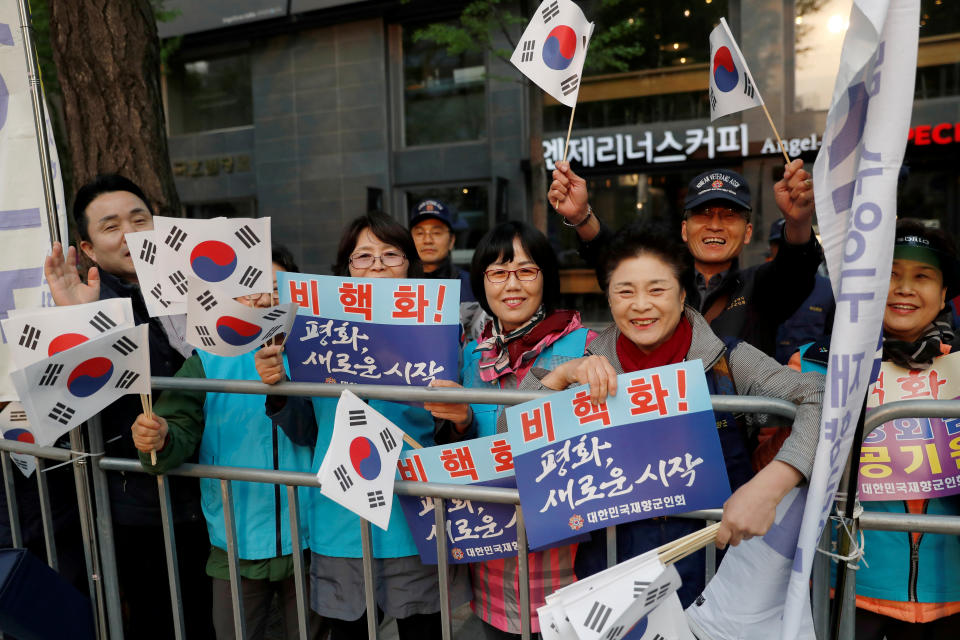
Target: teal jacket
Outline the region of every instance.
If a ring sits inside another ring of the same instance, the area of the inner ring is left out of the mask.
[[[311,551],[324,556],[351,558],[362,558],[360,530],[360,517],[322,495],[319,488],[309,488],[305,492],[309,497],[308,519]],[[372,524],[374,556],[378,558],[391,558],[417,555],[418,552],[397,497],[394,495],[388,529],[385,531]],[[434,420],[431,414],[418,405],[410,406],[399,403],[380,400],[370,400],[369,406],[383,415],[423,446],[433,446]],[[312,463],[312,472],[317,473],[331,441],[338,398],[312,398],[318,429],[317,440]],[[404,449],[409,449],[409,445],[404,444]]]
[[[940,603],[960,601],[960,582],[955,578],[960,571],[960,537],[954,535],[922,534],[869,530],[864,530],[864,557],[869,566],[862,565],[856,573],[856,592],[858,596],[901,602]],[[910,501],[923,504],[923,513],[939,515],[960,515],[960,495],[946,498]],[[865,511],[893,513],[907,513],[907,501],[865,501],[860,503]],[[802,361],[802,371],[818,371],[826,373],[826,368],[805,358]],[[799,349],[803,357],[810,345],[805,345]],[[834,576],[837,564],[832,564]],[[836,532],[831,533],[836,541]]]

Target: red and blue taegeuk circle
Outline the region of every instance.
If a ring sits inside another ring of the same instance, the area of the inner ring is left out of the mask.
[[[564,70],[571,64],[575,55],[577,46],[577,34],[571,27],[564,25],[558,25],[551,30],[546,39],[542,51],[542,59],[547,66],[554,70]]]
[[[48,356],[52,356],[56,354],[74,347],[87,341],[88,339],[86,336],[78,333],[66,333],[55,337],[48,343]]]
[[[739,82],[739,72],[734,62],[732,54],[729,48],[725,46],[720,46],[714,54],[712,70],[715,85],[721,92],[729,92],[738,86]]]
[[[77,397],[87,397],[93,395],[109,382],[114,369],[112,361],[105,357],[96,357],[87,360],[76,366],[70,374],[67,380],[67,387],[70,393]]]
[[[236,269],[238,261],[236,253],[231,246],[223,242],[215,240],[210,240],[197,243],[190,255],[190,265],[196,275],[207,282],[220,282],[231,276]]]
[[[256,325],[232,316],[226,315],[217,319],[216,324],[216,330],[221,339],[228,344],[235,346],[242,346],[252,343],[262,332],[262,328]]]
[[[28,443],[36,443],[33,434],[28,430],[20,428],[6,430],[3,434],[4,439]]]
[[[382,465],[379,453],[375,445],[370,439],[361,436],[353,439],[350,444],[349,449],[349,455],[351,463],[354,469],[360,476],[366,480],[372,480],[379,476]]]

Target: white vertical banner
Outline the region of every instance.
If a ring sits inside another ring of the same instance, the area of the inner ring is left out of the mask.
[[[5,319],[10,310],[52,305],[48,294],[44,296],[42,265],[50,246],[47,212],[23,36],[16,1],[0,2],[0,246],[4,247],[0,254],[0,319]],[[50,156],[53,167],[58,219],[63,236],[66,232],[66,225],[62,183],[55,146],[52,140],[52,128],[47,117]],[[10,360],[6,344],[0,339],[0,401],[17,399],[9,376]]]
[[[912,108],[918,43],[919,0],[854,0],[843,48],[838,76],[821,147],[813,170],[817,213],[837,306],[827,376],[820,436],[787,593],[781,637],[795,639],[809,599],[809,576],[819,536],[826,522],[852,442],[854,431],[877,360],[877,351],[890,275],[897,208],[896,187],[905,149]]]

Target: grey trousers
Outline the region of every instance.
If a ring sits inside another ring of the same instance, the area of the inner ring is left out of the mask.
[[[298,640],[298,613],[294,578],[290,577],[282,581],[257,580],[241,578],[241,587],[246,636],[248,640],[263,640],[266,633],[272,598],[277,594],[282,621],[282,637],[286,640]],[[231,640],[235,638],[231,586],[229,580],[213,579],[213,621],[218,640]],[[308,607],[299,614],[307,616],[308,628],[308,637],[312,640],[320,640],[322,628],[322,618]]]

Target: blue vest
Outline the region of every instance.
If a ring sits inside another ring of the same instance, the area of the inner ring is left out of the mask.
[[[534,365],[550,370],[555,369],[558,365],[570,360],[583,357],[589,330],[585,328],[579,328],[566,335],[544,349],[535,360]],[[487,388],[500,389],[496,380],[488,382],[481,379],[479,371],[480,352],[475,352],[478,342],[474,339],[463,348],[463,364],[461,370],[461,380],[464,387],[473,388]],[[477,438],[496,434],[497,420],[504,407],[496,404],[472,404],[477,430]]]
[[[265,415],[264,395],[230,394],[207,392],[204,404],[205,425],[199,451],[200,464],[305,472],[310,470],[311,452],[309,448],[293,444],[279,428]],[[268,559],[292,553],[289,525],[287,493],[284,487],[265,483],[233,481],[232,488],[239,557],[247,560]],[[214,355],[198,350],[207,379],[259,380],[255,367],[253,352],[230,358]],[[204,478],[200,480],[203,513],[206,519],[211,544],[222,549],[227,546],[219,479]],[[301,487],[299,495],[301,518],[306,512],[306,493]]]
[[[334,557],[362,558],[359,517],[321,494],[320,488],[309,488],[304,491],[309,497],[308,519],[310,536],[310,549],[317,554]],[[418,552],[397,497],[394,496],[389,523],[386,531],[372,524],[374,556],[378,558],[391,558],[417,555]],[[434,418],[418,404],[413,406],[382,400],[369,400],[369,406],[379,412],[423,446],[433,446]],[[311,468],[314,473],[318,471],[331,441],[337,402],[338,398],[313,398],[313,404],[318,426],[318,435]],[[408,450],[410,446],[404,443],[403,448]]]

